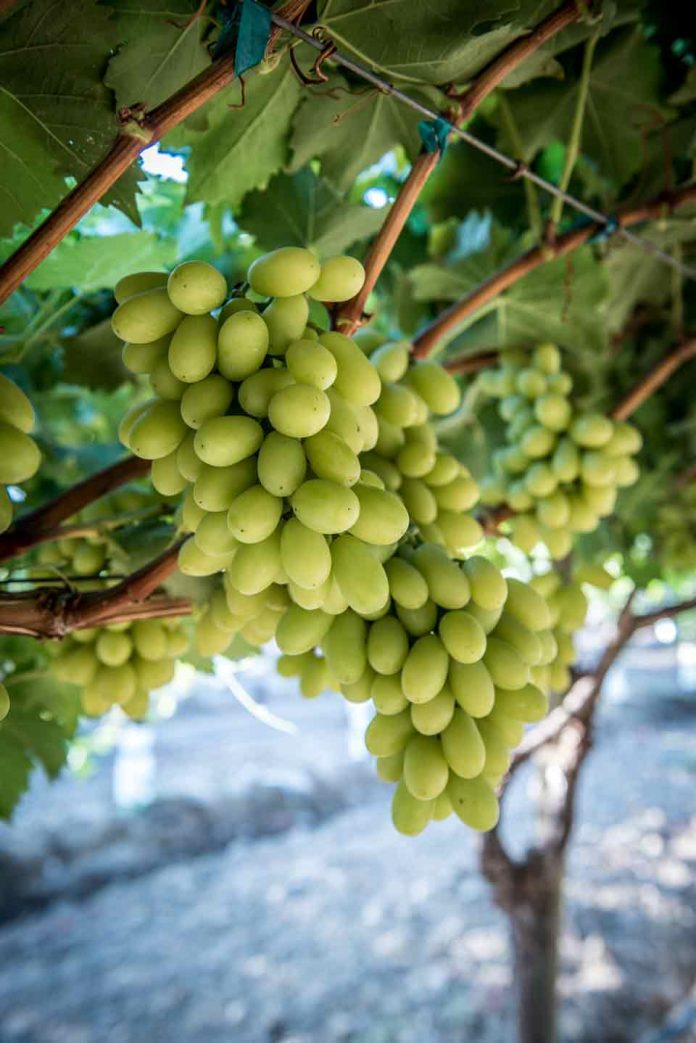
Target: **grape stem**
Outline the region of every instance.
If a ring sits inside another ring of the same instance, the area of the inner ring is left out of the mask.
[[[593,671],[575,681],[562,702],[547,718],[528,733],[513,755],[509,770],[500,787],[499,796],[502,804],[512,777],[517,769],[542,748],[554,743],[554,776],[556,780],[554,805],[545,822],[546,830],[543,844],[530,849],[523,860],[513,859],[504,847],[498,826],[484,837],[481,855],[482,871],[492,885],[499,905],[509,909],[526,901],[525,885],[538,886],[539,868],[549,862],[557,865],[562,858],[573,828],[577,785],[581,769],[592,745],[593,720],[606,676],[628,642],[639,629],[652,625],[660,619],[673,617],[696,608],[696,597],[646,613],[634,614],[631,609],[638,591],[634,590],[629,596],[617,620],[615,636],[605,648]]]
[[[413,344],[413,353],[416,358],[425,358],[434,352],[443,340],[451,338],[466,319],[522,278],[547,262],[569,254],[587,242],[603,228],[597,223],[590,222],[582,227],[572,229],[555,239],[554,243],[545,243],[532,248],[507,265],[495,272],[477,287],[460,300],[455,302],[422,330],[415,338]],[[619,209],[617,216],[620,228],[626,228],[647,221],[661,218],[682,206],[696,201],[696,186],[691,184],[672,191],[664,192],[653,199],[638,205]]]
[[[147,474],[151,463],[134,456],[129,456],[87,478],[61,493],[52,500],[17,520],[9,530],[0,536],[0,562],[12,558],[38,544],[67,534],[63,533],[56,535],[56,527],[63,521],[73,516],[89,504],[122,485]]]
[[[26,636],[36,638],[61,638],[74,630],[139,619],[173,617],[191,614],[192,604],[187,598],[171,598],[165,595],[149,596],[176,570],[179,549],[184,541],[180,540],[156,558],[108,590],[82,593],[74,590],[58,592],[44,589],[18,594],[10,594],[0,597],[0,633]]]
[[[442,154],[438,151],[431,153],[422,152],[414,162],[379,232],[370,249],[365,262],[366,276],[365,283],[358,295],[338,308],[335,317],[335,326],[349,336],[362,324],[366,300],[376,284],[413,209],[424,185],[436,167]],[[446,91],[454,112],[452,118],[460,125],[471,118],[482,103],[520,64],[561,31],[580,17],[579,5],[573,0],[568,0],[541,22],[537,27],[508,46],[476,76],[468,88],[460,93]]]
[[[49,216],[0,267],[0,305],[19,286],[116,182],[135,161],[143,150],[160,140],[164,135],[197,110],[235,80],[233,56],[227,54],[218,59],[157,107],[143,113],[136,107],[119,112],[119,130],[108,152],[58,205]],[[299,21],[309,4],[309,0],[290,0],[277,13]],[[275,26],[271,32],[271,42],[279,35],[280,30]]]

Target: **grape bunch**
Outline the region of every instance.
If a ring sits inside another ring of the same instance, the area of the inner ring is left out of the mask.
[[[35,424],[35,415],[31,403],[25,394],[12,380],[0,372],[0,533],[6,531],[11,524],[13,515],[12,502],[5,488],[28,480],[35,475],[40,465],[41,455],[39,448],[30,436]]]
[[[572,533],[589,533],[614,510],[618,489],[634,484],[640,474],[634,458],[642,443],[639,431],[627,422],[616,422],[601,414],[577,410],[571,401],[572,379],[562,367],[560,351],[554,344],[539,344],[530,355],[522,351],[502,351],[499,365],[480,374],[479,386],[485,394],[499,400],[498,411],[506,426],[507,445],[494,451],[492,461],[495,475],[481,484],[481,501],[489,506],[508,505],[516,514],[509,523],[512,541],[527,553],[542,542],[556,560],[567,556],[572,546]]]
[[[548,663],[536,670],[536,683],[548,694],[564,694],[572,681],[571,668],[577,658],[572,635],[584,625],[589,604],[578,579],[565,581],[558,571],[552,569],[531,578],[530,585],[545,601],[549,612],[551,632],[556,650],[555,654]]]
[[[694,571],[696,567],[696,483],[692,481],[675,490],[658,509],[655,527],[655,534],[659,544],[661,559],[667,567],[676,571]]]
[[[83,712],[91,716],[100,716],[117,704],[130,718],[141,719],[147,714],[149,693],[169,682],[173,677],[176,660],[188,650],[188,637],[180,619],[144,619],[133,622],[120,622],[101,627],[77,630],[60,642],[55,651],[53,672],[59,680],[80,685]]]
[[[66,538],[41,545],[36,552],[36,558],[39,564],[49,566],[66,575],[72,580],[80,579],[80,589],[97,589],[105,584],[99,575],[107,564],[108,548],[105,540],[91,536]]]

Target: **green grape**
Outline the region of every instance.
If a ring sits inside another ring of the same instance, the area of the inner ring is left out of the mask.
[[[566,398],[556,393],[547,393],[536,400],[534,408],[535,415],[540,424],[554,432],[564,431],[570,423],[572,412],[570,404]]]
[[[399,674],[385,675],[375,676],[372,682],[370,692],[375,708],[380,714],[388,716],[400,713],[410,705],[403,692]]]
[[[460,567],[448,557],[444,550],[432,544],[421,544],[413,555],[413,564],[421,573],[426,580],[430,596],[435,603],[446,609],[460,609],[470,601],[470,586],[466,575]]]
[[[303,294],[271,301],[263,314],[263,319],[268,329],[269,337],[269,353],[278,356],[285,354],[290,344],[303,338],[309,314],[309,305]]]
[[[442,747],[447,763],[458,776],[465,779],[473,779],[481,774],[485,761],[485,747],[477,726],[472,717],[460,708],[456,708],[451,721],[441,734]]]
[[[325,479],[347,486],[352,486],[357,482],[360,476],[360,462],[357,456],[341,438],[333,432],[328,430],[324,430],[306,439],[304,443],[304,450],[310,465],[314,473],[318,478]]]
[[[436,489],[435,500],[440,509],[455,511],[467,511],[479,501],[479,492],[477,484],[469,477],[460,476],[451,482]]]
[[[89,684],[94,678],[99,662],[92,645],[79,645],[66,652],[61,651],[59,656],[54,665],[54,674],[60,680],[82,685]]]
[[[542,659],[542,645],[537,633],[532,631],[511,614],[507,612],[503,612],[498,623],[495,628],[494,636],[512,647],[527,664],[531,666],[538,665]]]
[[[568,527],[571,532],[591,532],[597,527],[597,513],[584,496],[571,495],[568,495],[569,513]],[[594,488],[590,486],[585,488]]]
[[[434,821],[441,821],[447,819],[453,812],[452,805],[446,790],[438,796],[434,802],[433,814],[432,817]]]
[[[550,621],[548,606],[543,597],[531,586],[513,578],[507,578],[508,596],[505,605],[505,610],[513,615],[532,631],[547,629]]]
[[[246,297],[234,297],[226,303],[220,311],[218,315],[218,326],[221,327],[230,316],[241,311],[250,311],[258,314],[258,309],[255,303]]]
[[[569,433],[574,442],[581,447],[594,449],[602,447],[610,441],[614,430],[612,421],[600,414],[589,413],[575,417],[570,426]]]
[[[209,612],[204,611],[199,617],[196,623],[195,636],[194,640],[196,649],[200,655],[209,656],[223,653],[230,644],[232,637],[232,631],[218,626]]]
[[[551,343],[544,343],[536,347],[532,354],[532,362],[535,367],[542,372],[548,375],[553,375],[559,372],[561,365],[561,356],[557,347]]]
[[[431,470],[424,478],[425,482],[430,486],[435,487],[440,487],[448,484],[458,477],[460,473],[460,466],[456,458],[451,455],[446,453],[438,452],[436,454],[435,461]]]
[[[434,628],[437,622],[438,610],[434,602],[429,599],[418,608],[414,609],[407,608],[397,603],[396,607],[397,615],[409,634],[416,637],[426,634]]]
[[[270,493],[278,497],[288,497],[297,490],[303,481],[306,473],[307,463],[304,447],[295,439],[274,431],[267,434],[259,451],[257,462],[259,483]]]
[[[382,457],[389,458],[396,458],[401,449],[405,446],[406,439],[404,431],[400,428],[391,424],[382,417],[378,417],[378,437],[375,449]]]
[[[640,476],[640,469],[634,460],[629,457],[623,456],[613,458],[615,469],[615,480],[618,487],[623,488],[628,487],[634,484]]]
[[[514,482],[509,485],[505,498],[509,507],[515,511],[521,512],[531,509],[534,504],[534,499],[530,492],[527,491],[526,485],[522,482]]]
[[[377,413],[389,423],[398,427],[408,427],[416,422],[418,408],[416,394],[408,387],[401,384],[383,384],[381,393],[376,405]]]
[[[378,777],[385,782],[396,783],[400,781],[403,771],[404,754],[402,752],[388,757],[380,757],[376,758],[376,766]]]
[[[576,655],[573,639],[569,633],[559,633],[557,636],[557,648],[558,662],[563,666],[568,666],[574,663]]]
[[[192,316],[200,316],[221,306],[227,294],[226,280],[213,266],[205,262],[193,260],[180,264],[170,274],[167,283],[167,291],[172,302],[180,311]]]
[[[127,299],[117,307],[112,316],[111,323],[114,334],[123,341],[139,344],[157,341],[174,331],[183,317],[182,313],[170,300],[166,288],[162,287],[149,290]]]
[[[348,609],[335,617],[334,621],[323,642],[323,650],[332,674],[339,684],[353,685],[360,679],[367,665],[366,646],[367,628],[364,620],[354,612]]]
[[[216,589],[210,600],[209,609],[210,618],[215,625],[221,629],[227,630],[230,632],[236,632],[244,621],[232,613],[229,607],[224,589]]]
[[[455,813],[468,827],[481,832],[491,831],[497,824],[499,817],[499,804],[493,788],[485,779],[479,778],[468,780],[451,775],[446,792]]]
[[[395,557],[385,563],[385,569],[388,578],[391,596],[398,605],[408,610],[416,610],[425,605],[428,599],[428,586],[424,577],[413,565],[401,558]]]
[[[189,489],[182,503],[181,516],[181,525],[183,530],[190,533],[195,532],[206,512],[196,502],[194,498],[194,489]]]
[[[493,612],[502,607],[507,597],[507,583],[505,578],[495,565],[485,558],[480,556],[473,556],[463,563],[463,570],[469,582],[471,598],[480,608]]]
[[[215,319],[208,315],[193,315],[184,318],[172,336],[168,352],[168,361],[172,372],[180,381],[190,384],[200,381],[209,375],[215,366],[216,352],[217,325]]]
[[[369,406],[357,406],[356,404],[353,408],[358,427],[359,435],[361,439],[361,451],[369,451],[375,448],[379,435],[379,425],[377,416],[374,410]]]
[[[269,537],[277,527],[283,510],[283,500],[273,495],[260,485],[253,485],[235,498],[228,511],[227,520],[232,535],[241,543],[246,544],[257,543]]]
[[[177,461],[178,449],[171,453],[152,462],[150,476],[153,486],[161,495],[166,497],[175,496],[182,492],[187,486],[187,480],[179,470]]]
[[[230,381],[241,381],[258,371],[266,355],[269,345],[269,329],[264,319],[252,310],[242,310],[230,315],[220,328],[217,337],[217,366],[221,374]]]
[[[412,442],[403,446],[396,455],[396,461],[397,465],[404,476],[414,478],[421,478],[426,476],[434,467],[436,455],[435,451],[429,446],[416,442]]]
[[[269,403],[276,393],[294,383],[294,379],[286,368],[266,368],[260,370],[244,380],[239,387],[238,392],[239,403],[246,413],[259,419],[267,418]]]
[[[211,418],[205,421],[195,434],[194,447],[197,454],[204,463],[214,467],[228,467],[241,461],[255,453],[259,448],[263,440],[264,434],[262,427],[257,421],[245,416],[225,416]]]
[[[330,303],[347,301],[354,297],[361,289],[365,280],[365,271],[362,264],[354,258],[349,256],[337,256],[328,259],[322,263],[319,277],[313,285],[308,290],[309,296],[316,300]]]
[[[325,429],[338,435],[349,447],[355,453],[361,452],[363,447],[363,437],[354,410],[332,386],[326,391],[331,407],[331,413]]]
[[[610,440],[603,446],[604,452],[610,456],[634,455],[639,452],[642,446],[642,436],[636,427],[624,421],[613,423],[613,431]]]
[[[105,547],[85,541],[81,541],[74,550],[72,556],[72,568],[78,575],[89,576],[98,573],[105,563],[106,556]]]
[[[150,406],[157,401],[154,397],[144,402],[131,407],[122,418],[118,427],[118,437],[122,444],[130,449],[130,433],[136,421],[147,412]]]
[[[460,556],[480,542],[484,535],[480,524],[471,516],[448,511],[439,511],[436,524],[442,535],[447,548],[452,554]]]
[[[334,357],[329,350],[314,340],[300,339],[290,344],[286,352],[285,361],[289,371],[299,384],[312,385],[322,390],[326,389],[333,384],[337,374],[337,365]]]
[[[301,694],[306,698],[313,698],[321,694],[330,683],[330,676],[325,660],[314,656],[310,656],[303,665],[300,680],[300,686]]]
[[[112,700],[94,689],[94,680],[85,686],[81,694],[81,703],[83,712],[87,715],[95,717],[100,716],[108,712],[113,705]]]
[[[250,620],[255,618],[265,609],[269,590],[268,586],[252,595],[242,594],[233,584],[228,572],[223,577],[223,588],[230,613],[237,618]]]
[[[239,546],[227,570],[231,582],[241,593],[250,595],[259,593],[269,587],[273,582],[281,567],[280,544],[280,534],[277,529],[269,537],[257,543]]]
[[[195,545],[205,554],[212,557],[219,555],[227,555],[236,549],[238,542],[228,527],[227,511],[223,510],[215,513],[206,513],[197,527],[194,538]]]
[[[538,521],[547,528],[556,529],[562,529],[567,525],[570,518],[570,507],[567,497],[561,492],[557,490],[555,492],[537,501],[536,510]]]
[[[363,703],[369,701],[371,696],[371,688],[374,678],[374,674],[370,668],[366,667],[360,678],[355,682],[351,684],[343,684],[339,685],[339,689],[347,701],[354,703]]]
[[[370,405],[378,399],[381,391],[381,382],[378,373],[357,345],[349,338],[337,332],[327,332],[320,335],[320,343],[330,351],[337,363],[337,374],[333,386],[338,393],[349,402],[359,405]]]
[[[487,645],[486,636],[479,622],[472,616],[466,612],[459,610],[445,613],[439,623],[439,634],[444,646],[451,657],[461,663],[476,663],[483,657]]]
[[[146,717],[149,709],[149,692],[143,691],[136,691],[134,696],[121,704],[121,710],[129,717],[133,720],[140,721]]]
[[[546,427],[533,425],[522,435],[519,446],[520,449],[525,456],[534,459],[538,459],[548,456],[552,451],[556,442],[555,434]]]
[[[455,379],[436,362],[416,362],[407,372],[408,381],[426,403],[429,409],[436,415],[446,415],[451,413],[459,407],[461,397],[459,387]]]
[[[26,434],[33,430],[35,422],[35,416],[33,407],[28,397],[16,384],[0,372],[0,421],[13,427]]]
[[[577,583],[586,583],[597,588],[604,591],[609,590],[617,578],[601,565],[587,562],[580,565],[574,572],[574,578]]]
[[[335,579],[332,575],[329,581],[328,589],[325,594],[322,608],[331,614],[336,616],[348,611],[348,603]]]
[[[79,643],[89,643],[95,640],[99,632],[98,628],[93,627],[91,628],[85,628],[74,631],[71,636],[73,640]]]
[[[580,474],[582,479],[587,485],[604,487],[614,484],[616,480],[616,458],[610,458],[600,451],[589,450],[583,453],[581,459]]]
[[[316,532],[327,534],[334,534],[342,532],[352,527],[357,519],[361,509],[361,502],[353,491],[334,482],[322,479],[312,479],[303,483],[291,497],[292,508],[299,521]]]
[[[290,580],[300,588],[313,590],[323,587],[331,573],[331,552],[324,536],[308,528],[295,518],[290,518],[283,525],[280,538],[281,563]]]
[[[435,800],[421,801],[412,796],[403,782],[399,782],[395,790],[392,805],[392,821],[396,829],[404,835],[413,836],[420,834],[432,819],[435,805]]]
[[[351,533],[365,542],[376,545],[385,545],[397,542],[406,532],[409,522],[408,513],[402,502],[396,494],[358,483],[352,490],[358,502],[359,515],[351,523]]]
[[[325,393],[317,387],[304,384],[294,384],[277,392],[270,400],[268,410],[269,419],[275,430],[289,437],[304,438],[314,435],[326,425],[330,414],[330,402]]]
[[[181,547],[178,557],[178,568],[184,575],[200,577],[209,575],[213,575],[226,567],[232,559],[233,551],[226,555],[213,555],[205,554],[195,542],[193,538],[189,538]]]
[[[408,342],[400,341],[398,342],[388,342],[380,345],[370,355],[370,361],[377,370],[381,379],[385,383],[394,383],[400,380],[405,375],[408,368],[410,356]]]
[[[118,666],[128,661],[131,655],[133,646],[131,639],[126,633],[115,633],[104,629],[97,639],[95,647],[96,654],[101,663],[108,666]]]
[[[249,457],[228,467],[214,467],[201,463],[201,468],[192,490],[192,499],[198,507],[205,511],[216,512],[227,510],[238,496],[256,482],[256,467],[254,458]]]
[[[377,713],[368,726],[365,736],[365,744],[369,752],[374,756],[392,756],[404,750],[410,738],[415,735],[408,708],[397,714],[387,715]]]
[[[497,637],[489,636],[483,661],[493,680],[494,685],[510,689],[522,688],[529,681],[529,673],[528,666],[513,646]]]
[[[169,347],[169,342],[171,338],[167,336],[157,340],[150,341],[145,344],[124,344],[121,353],[123,364],[132,373],[151,373],[157,363],[166,358]]]
[[[401,487],[402,479],[397,467],[390,461],[373,452],[367,452],[362,455],[362,463],[374,473],[378,475],[383,482],[386,489],[390,491],[395,491]]]
[[[134,421],[128,433],[128,445],[134,454],[142,458],[152,460],[167,456],[176,450],[186,433],[186,426],[181,416],[178,402],[153,400]]]
[[[449,777],[449,770],[441,742],[436,737],[427,737],[419,734],[412,737],[405,750],[403,770],[404,783],[412,796],[421,801],[434,799],[444,791]]]
[[[319,261],[311,251],[297,247],[283,247],[263,255],[252,263],[246,276],[253,291],[261,295],[280,298],[291,297],[308,291],[320,279],[321,269]]]
[[[137,680],[135,671],[130,663],[123,663],[117,666],[99,666],[92,682],[95,692],[104,699],[108,699],[112,703],[119,703],[126,702],[136,694]]]
[[[515,386],[518,393],[530,399],[535,399],[543,396],[547,389],[547,382],[543,373],[532,367],[521,369],[517,375],[515,382]]]
[[[371,625],[368,636],[367,649],[368,660],[373,670],[380,674],[397,674],[401,669],[409,652],[409,643],[408,636],[402,624],[394,616],[388,615]]]
[[[188,385],[176,377],[171,370],[166,357],[161,359],[155,364],[149,378],[150,385],[155,394],[160,398],[172,401],[180,402]]]
[[[135,673],[138,687],[148,691],[152,691],[161,687],[166,684],[172,679],[175,669],[175,665],[170,659],[149,660],[136,656],[130,661]]]
[[[566,482],[572,482],[578,477],[580,469],[580,455],[576,445],[568,439],[564,438],[558,442],[551,461],[551,468],[558,481]]]
[[[212,374],[194,384],[188,385],[183,393],[180,406],[183,419],[190,428],[199,429],[206,420],[224,415],[233,400],[234,391],[228,380],[218,374]]]
[[[403,691],[411,703],[423,703],[435,697],[442,688],[447,678],[449,665],[449,656],[440,639],[431,633],[417,638],[410,650],[402,668],[401,677]]]
[[[501,743],[509,749],[516,747],[521,742],[524,732],[524,723],[507,716],[496,705],[488,716],[478,722],[480,731],[484,736],[484,728],[495,734]]]
[[[437,735],[444,731],[452,719],[455,708],[455,701],[449,685],[445,685],[435,697],[425,703],[411,704],[411,718],[413,725],[421,735]]]
[[[418,524],[429,524],[435,520],[438,510],[438,503],[430,488],[422,479],[403,479],[399,494],[406,508],[411,519]]]
[[[495,697],[495,690],[492,678],[484,663],[462,664],[451,660],[448,677],[449,686],[459,706],[469,715],[476,718],[486,716],[492,709]]]
[[[28,480],[38,471],[41,460],[41,454],[39,448],[30,436],[17,428],[5,422],[0,422],[0,484],[9,485],[20,483]]]
[[[366,544],[350,535],[345,534],[336,538],[331,545],[332,569],[333,575],[349,605],[354,611],[364,615],[379,611],[389,599],[389,584],[384,568]]]
[[[131,274],[123,277],[116,283],[114,290],[114,296],[118,304],[136,295],[155,288],[166,287],[168,277],[167,273],[148,271]]]
[[[287,654],[298,654],[309,651],[321,642],[333,623],[333,617],[319,610],[309,611],[303,609],[296,605],[291,605],[284,614],[278,625],[276,632],[276,641],[281,651]]]
[[[527,684],[523,687],[511,690],[496,687],[495,698],[495,710],[513,719],[528,723],[534,723],[540,721],[548,711],[548,699],[535,685]]]
[[[576,584],[570,583],[552,595],[551,602],[559,616],[559,621],[564,630],[573,631],[583,626],[588,608],[588,601],[581,588]]]
[[[168,631],[167,637],[167,658],[174,659],[186,653],[189,647],[189,638],[186,632],[179,628]]]

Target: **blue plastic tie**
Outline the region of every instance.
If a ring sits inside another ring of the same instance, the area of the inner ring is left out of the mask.
[[[234,70],[236,75],[240,76],[263,60],[271,30],[271,10],[253,0],[243,0],[235,51]]]
[[[448,141],[448,137],[451,130],[450,124],[442,118],[434,120],[423,120],[418,125],[418,129],[420,137],[426,152],[430,153],[441,152],[441,159],[445,151]]]

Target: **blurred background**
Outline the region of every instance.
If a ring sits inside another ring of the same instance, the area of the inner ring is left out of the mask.
[[[273,652],[238,661],[218,660],[214,676],[182,666],[173,683],[156,695],[150,723],[136,726],[117,711],[83,732],[71,751],[70,770],[51,786],[37,775],[11,826],[0,827],[0,1040],[33,1043],[133,1043],[140,1040],[229,1041],[244,1043],[445,1043],[455,1040],[506,1041],[514,1039],[510,956],[505,915],[494,905],[478,865],[478,839],[453,818],[413,840],[396,834],[389,820],[390,788],[380,783],[363,751],[364,706],[352,706],[329,692],[310,702],[274,673]],[[691,708],[696,685],[696,644],[689,630],[665,620],[638,635],[611,674],[602,699],[594,747],[582,776],[575,834],[568,854],[560,975],[560,1037],[565,1041],[684,1041],[696,1038],[696,993],[691,992],[696,953],[694,780],[696,772],[696,726]],[[542,796],[537,765],[518,773],[506,810],[504,837],[519,854],[534,835],[534,810]],[[582,660],[590,663],[604,641],[606,626],[596,606],[580,642]]]

